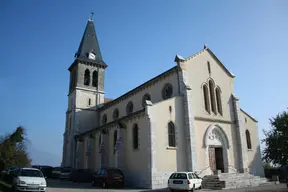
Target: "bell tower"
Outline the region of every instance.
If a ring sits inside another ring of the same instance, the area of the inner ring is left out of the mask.
[[[75,167],[74,162],[75,154],[75,145],[74,136],[81,132],[97,127],[97,107],[104,103],[104,73],[107,66],[105,62],[103,61],[96,33],[92,16],[91,16],[86,25],[84,33],[77,52],[76,51],[74,61],[69,68],[70,75],[70,79],[68,97],[68,108],[66,114],[66,125],[64,135],[63,145],[62,166],[68,166]]]

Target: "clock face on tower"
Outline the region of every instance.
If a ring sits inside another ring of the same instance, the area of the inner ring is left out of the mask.
[[[88,56],[89,59],[94,60],[95,60],[95,54],[91,52],[90,52]]]

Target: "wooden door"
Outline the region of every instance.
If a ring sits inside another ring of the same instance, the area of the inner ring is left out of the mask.
[[[209,153],[209,164],[212,171],[216,171],[216,165],[215,152],[215,148],[213,147],[209,147],[208,151]]]

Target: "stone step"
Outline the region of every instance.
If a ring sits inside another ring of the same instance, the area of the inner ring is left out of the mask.
[[[246,187],[256,187],[262,185],[263,185],[268,182],[266,178],[263,178],[246,173],[225,173],[221,174],[212,176],[204,177],[202,182],[203,188],[210,189],[218,189],[223,187],[224,186],[220,184],[224,182],[225,182],[225,189],[241,188]]]
[[[262,178],[258,176],[255,176],[251,174],[247,173],[223,173],[218,175],[220,181],[225,181],[225,189],[241,188],[246,187],[255,187],[267,183],[267,179],[266,178]]]

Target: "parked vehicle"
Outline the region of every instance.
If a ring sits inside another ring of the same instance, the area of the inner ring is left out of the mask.
[[[124,176],[123,172],[119,169],[115,168],[102,168],[94,174],[94,177],[92,182],[92,186],[101,186],[102,188],[106,188],[114,186],[120,187],[124,187]]]
[[[40,170],[41,170],[45,177],[50,178],[52,178],[52,172],[54,168],[52,166],[42,165],[33,165],[32,168],[36,168]]]
[[[196,173],[190,172],[174,172],[170,177],[168,181],[168,187],[171,191],[172,192],[178,190],[183,190],[194,191],[194,189],[201,189],[202,184],[202,180]]]
[[[10,174],[10,172],[20,167],[16,166],[10,166],[12,167],[8,167],[7,172],[7,174]]]
[[[51,177],[54,179],[58,179],[61,172],[61,167],[55,167],[52,172]]]
[[[10,184],[12,184],[13,178],[13,173],[19,169],[21,167],[15,166],[10,166],[12,167],[7,167],[9,168],[5,171],[3,171],[2,176],[1,176],[4,181]]]
[[[12,171],[13,179],[12,185],[13,191],[30,191],[45,192],[46,190],[47,185],[46,180],[43,174],[39,169],[33,168],[21,168],[17,170]]]
[[[61,180],[71,180],[72,168],[62,168],[60,173],[59,178]]]
[[[94,171],[89,169],[74,169],[72,172],[71,176],[71,180],[74,182],[91,182],[93,181]]]

